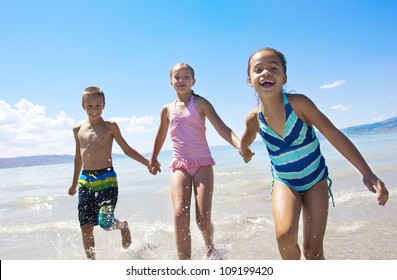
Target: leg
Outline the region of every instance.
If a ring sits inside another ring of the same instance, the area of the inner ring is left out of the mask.
[[[82,236],[83,245],[87,258],[92,260],[96,260],[95,249],[95,241],[93,233],[96,222],[96,206],[94,198],[95,194],[89,191],[83,187],[78,188],[78,212],[80,225]]]
[[[326,228],[328,213],[328,190],[327,179],[318,183],[306,192],[303,197],[302,215],[303,223],[303,253],[306,259],[324,259],[323,242]]]
[[[192,189],[192,180],[190,175],[186,171],[178,169],[172,172],[171,177],[171,195],[173,204],[174,214],[174,219],[175,235],[177,251],[179,259],[191,259],[191,246],[190,223],[190,209]]]
[[[87,258],[91,260],[95,260],[96,256],[95,255],[95,241],[93,233],[94,227],[94,225],[92,224],[84,224],[86,225],[82,225],[81,228],[83,244]]]
[[[120,230],[122,239],[122,245],[124,249],[126,249],[131,245],[132,241],[130,230],[128,225],[127,221],[123,221],[123,222],[116,219],[115,218],[115,222],[114,226],[116,230],[117,229]]]
[[[199,228],[202,233],[207,250],[206,254],[208,258],[214,250],[213,238],[214,228],[211,219],[212,204],[213,188],[214,181],[213,170],[213,166],[204,166],[199,169],[196,173],[193,180],[194,190],[195,194],[196,208],[196,221]]]
[[[120,221],[114,217],[114,213],[115,207],[114,205],[105,205],[100,208],[98,216],[98,223],[100,227],[107,231],[115,230],[119,230],[121,231],[122,243],[123,248],[126,249],[131,245],[131,234],[128,225],[129,224],[125,221]],[[116,200],[113,202],[115,203],[118,201]]]
[[[298,242],[298,235],[299,219],[302,202],[301,194],[295,191],[275,180],[274,183],[274,187],[272,197],[272,207],[275,225],[276,237],[280,254],[282,259],[293,260],[297,260],[301,258],[301,254]]]

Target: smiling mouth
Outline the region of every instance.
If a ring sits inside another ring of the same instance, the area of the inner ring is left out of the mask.
[[[264,80],[260,82],[260,85],[265,88],[269,88],[273,86],[275,82],[270,80]]]

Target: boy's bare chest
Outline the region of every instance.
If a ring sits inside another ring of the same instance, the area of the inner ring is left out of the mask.
[[[86,127],[82,127],[82,128],[79,132],[79,137],[80,143],[82,147],[96,146],[100,146],[105,145],[109,140],[110,142],[112,138],[110,130],[105,126],[88,126]]]

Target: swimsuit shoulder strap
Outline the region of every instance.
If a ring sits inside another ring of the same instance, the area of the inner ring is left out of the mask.
[[[289,102],[285,92],[282,93],[283,99],[284,105],[290,104],[289,103]]]

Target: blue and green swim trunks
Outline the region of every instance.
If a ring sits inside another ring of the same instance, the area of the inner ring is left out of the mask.
[[[78,184],[78,209],[80,226],[87,224],[99,225],[103,228],[111,228],[114,223],[114,210],[116,206],[118,197],[118,189],[117,176],[112,166],[111,167],[98,170],[83,170],[80,176]]]

